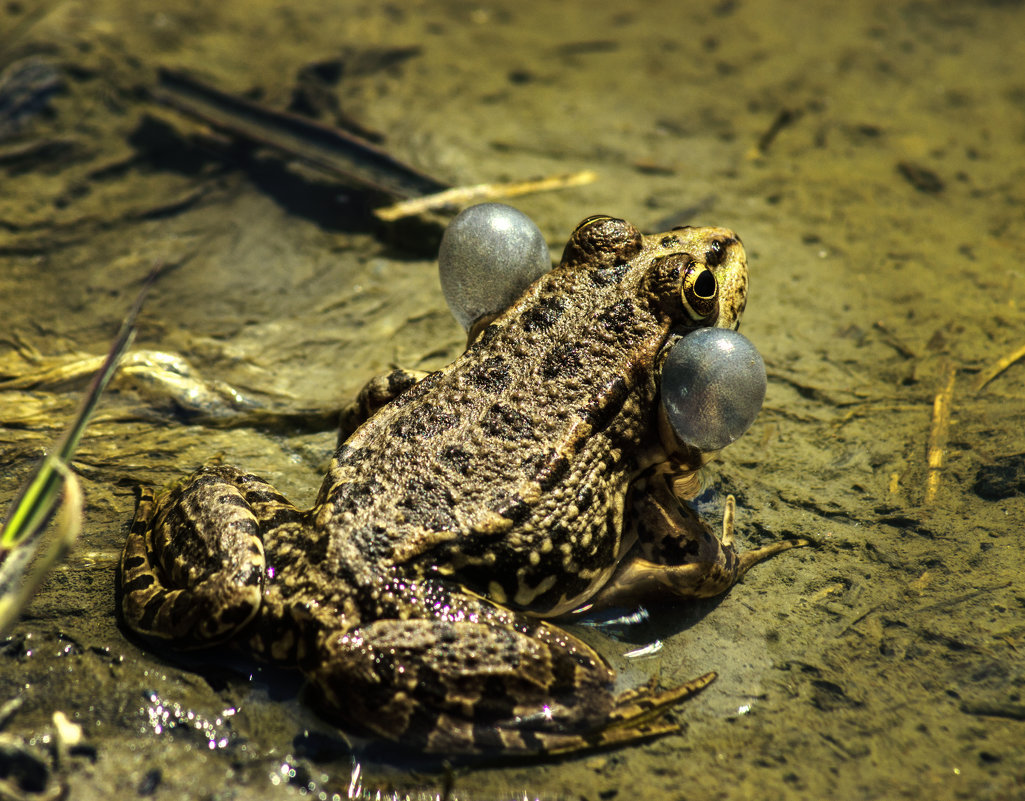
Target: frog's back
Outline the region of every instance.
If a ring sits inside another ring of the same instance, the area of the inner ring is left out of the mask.
[[[676,250],[665,237],[646,240],[645,257],[594,264],[589,258],[565,262],[540,280],[486,329],[457,361],[420,382],[371,418],[339,448],[320,495],[326,502],[314,512],[333,537],[354,538],[355,549],[380,565],[416,574],[458,572],[458,579],[500,601],[546,613],[572,604],[606,579],[620,553],[625,489],[647,459],[657,391],[654,364],[673,323],[650,288],[652,258]]]
[[[612,565],[618,542],[586,535],[594,525],[607,526],[612,492],[635,467],[632,451],[656,393],[653,378],[639,363],[652,362],[665,337],[666,324],[637,302],[640,276],[626,265],[601,272],[559,268],[541,279],[455,362],[419,383],[368,421],[339,450],[324,487],[339,533],[359,538],[362,552],[393,564],[428,560],[458,570],[464,580],[477,562],[493,582],[503,548],[536,553],[539,572],[554,575],[550,560],[571,561],[545,547],[554,525],[570,530],[557,532],[560,542],[577,542],[580,563]],[[512,585],[510,599],[525,607],[534,600]]]

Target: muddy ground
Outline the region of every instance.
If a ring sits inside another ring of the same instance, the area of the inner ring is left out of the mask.
[[[477,798],[1020,798],[1025,792],[1025,596],[1019,530],[1025,503],[1025,364],[1015,364],[979,390],[979,375],[1025,343],[1025,157],[1025,6],[1012,0],[954,4],[911,2],[536,3],[167,2],[7,2],[0,4],[0,68],[36,58],[44,85],[35,103],[0,105],[0,465],[0,493],[6,502],[71,415],[86,379],[24,381],[24,376],[103,352],[153,261],[176,265],[151,291],[135,348],[181,355],[213,393],[193,408],[143,369],[116,381],[76,459],[87,499],[85,531],[69,560],[53,573],[0,651],[0,700],[22,699],[2,731],[38,754],[51,772],[43,792],[79,799],[348,797],[377,790]],[[785,536],[814,536],[822,546],[789,552],[756,569],[720,603],[654,610],[648,623],[603,640],[602,649],[636,681],[655,675],[667,686],[715,668],[720,680],[676,713],[686,732],[645,745],[541,765],[517,764],[452,772],[352,755],[338,731],[309,712],[291,676],[171,660],[128,641],[114,618],[114,566],[133,512],[135,484],[164,484],[215,455],[264,475],[300,504],[311,501],[334,440],[328,420],[368,378],[395,364],[430,370],[456,356],[463,339],[438,290],[431,231],[393,236],[370,222],[368,196],[264,153],[202,147],[194,124],[149,99],[158,66],[188,68],[225,90],[288,108],[309,64],[326,64],[304,109],[330,123],[346,116],[379,133],[391,153],[454,185],[593,169],[600,178],[588,187],[518,198],[558,253],[577,221],[597,211],[625,217],[649,232],[684,223],[725,225],[739,231],[750,252],[752,291],[743,329],[767,360],[769,392],[756,426],[712,468],[713,481],[738,495],[741,543],[752,547]],[[933,448],[943,458],[930,496],[927,458],[935,399],[953,374],[952,417]],[[84,745],[54,760],[54,711],[83,726]],[[230,402],[216,382],[233,386],[274,417]],[[621,655],[658,638],[665,646],[653,656],[629,660]]]

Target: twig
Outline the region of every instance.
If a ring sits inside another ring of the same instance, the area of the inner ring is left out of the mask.
[[[928,505],[934,502],[938,489],[945,450],[945,446],[950,419],[951,405],[955,379],[955,370],[952,363],[947,362],[944,367],[944,378],[943,387],[934,399],[932,421],[927,456],[928,472],[925,493],[925,504]]]
[[[4,729],[24,702],[26,696],[22,695],[18,695],[11,698],[0,705],[0,732]]]
[[[873,328],[879,331],[886,343],[904,357],[915,359],[919,358],[919,354],[892,331],[882,320],[873,323]]]
[[[52,455],[47,457],[46,468],[60,476],[62,494],[57,508],[45,511],[56,511],[58,515],[57,533],[55,538],[33,562],[40,544],[37,540],[10,551],[0,568],[0,637],[6,636],[22,611],[54,565],[65,557],[81,532],[83,503],[81,485],[67,463]]]
[[[1025,346],[1024,346],[1001,358],[987,370],[979,375],[975,380],[972,387],[973,392],[978,392],[1010,366],[1025,357]]]
[[[552,176],[540,179],[505,183],[488,183],[454,188],[376,209],[374,213],[379,220],[389,222],[426,211],[446,206],[462,206],[481,201],[512,197],[525,194],[566,188],[590,184],[598,178],[594,171],[586,170],[580,172]]]
[[[1015,720],[1025,721],[1025,705],[1001,701],[978,701],[964,700],[960,706],[961,711],[976,716],[1009,718]]]
[[[398,198],[416,197],[445,189],[446,184],[400,161],[380,148],[353,134],[286,112],[281,112],[214,88],[181,71],[161,68],[158,85],[152,95],[157,101],[175,108],[215,129],[234,137],[265,146],[299,159],[351,185],[361,186]]]
[[[749,157],[756,157],[765,155],[773,142],[780,132],[796,122],[802,116],[802,110],[793,108],[781,108],[767,129],[762,133]]]

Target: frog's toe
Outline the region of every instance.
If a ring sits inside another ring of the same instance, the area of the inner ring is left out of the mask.
[[[635,729],[660,720],[670,708],[692,697],[710,685],[717,677],[716,672],[710,672],[669,690],[659,691],[651,684],[621,693],[616,699],[614,707],[605,730],[610,732],[619,729]]]
[[[743,577],[751,567],[778,554],[793,548],[817,545],[818,543],[813,540],[804,538],[797,538],[777,541],[756,549],[749,549],[738,554],[738,577]]]
[[[534,750],[549,754],[562,754],[634,744],[679,732],[681,726],[664,718],[670,709],[696,695],[715,680],[716,674],[711,672],[669,690],[658,691],[651,684],[622,693],[616,697],[604,723],[590,730],[578,733],[564,732],[532,732],[530,740],[534,745]],[[522,733],[515,729],[504,736],[510,739],[523,738]]]

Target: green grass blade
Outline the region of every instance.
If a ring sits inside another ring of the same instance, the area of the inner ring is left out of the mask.
[[[64,432],[52,451],[45,457],[14,504],[0,534],[0,558],[26,538],[38,535],[52,517],[57,507],[57,498],[64,484],[64,473],[54,465],[58,461],[68,466],[86,428],[106,387],[116,371],[121,358],[130,346],[135,334],[135,322],[149,288],[161,268],[157,267],[151,272],[124,320],[103,364],[94,376],[73,421]]]
[[[28,565],[37,550],[38,541],[16,548],[0,566],[0,638],[5,637],[24,608],[51,568],[66,555],[80,533],[82,524],[83,496],[80,483],[75,475],[63,462],[53,459],[53,469],[60,475],[64,490],[60,504],[57,534],[47,549],[35,562],[27,579],[21,580],[28,570]]]
[[[0,637],[14,621],[52,565],[66,553],[81,528],[82,493],[79,482],[71,471],[70,462],[101,397],[135,335],[135,323],[148,290],[164,265],[159,265],[151,271],[122,324],[101,367],[94,376],[80,404],[74,419],[36,469],[17,498],[0,532]],[[57,538],[38,561],[28,579],[22,580],[40,545],[42,534],[59,508],[65,511]]]

